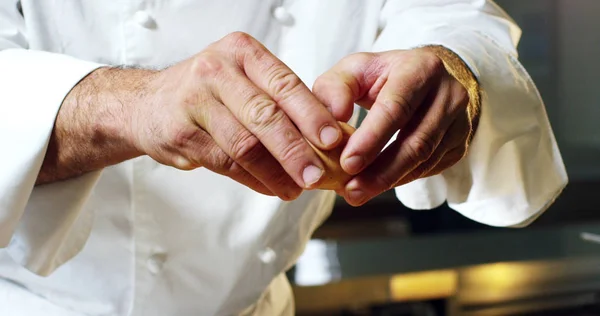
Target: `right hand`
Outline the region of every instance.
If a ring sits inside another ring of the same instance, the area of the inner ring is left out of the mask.
[[[197,55],[164,70],[154,73],[144,88],[142,102],[132,110],[130,136],[136,149],[163,164],[186,170],[203,167],[231,178],[263,194],[276,195],[285,200],[295,199],[304,189],[312,189],[321,181],[325,169],[322,162],[306,140],[322,150],[332,149],[341,141],[342,135],[336,120],[293,72],[256,40],[244,33],[232,33],[211,45]]]

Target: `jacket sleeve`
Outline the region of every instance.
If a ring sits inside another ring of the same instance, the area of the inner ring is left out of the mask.
[[[407,206],[414,209],[431,209],[447,201],[449,206],[468,218],[492,226],[506,226],[519,227],[527,225],[549,207],[568,182],[566,171],[545,111],[544,104],[532,80],[518,60],[516,48],[522,31],[505,12],[491,1],[477,0],[387,0],[383,6],[381,16],[382,29],[374,45],[374,51],[397,49],[406,49],[427,45],[441,45],[453,51],[465,61],[479,81],[482,89],[482,104],[479,125],[466,157],[440,175],[418,180],[395,189],[397,197]]]
[[[99,173],[93,173],[73,180],[37,187],[33,187],[42,164],[58,110],[64,98],[75,84],[100,65],[57,54],[30,50],[28,46],[26,26],[23,17],[19,11],[17,0],[5,0],[0,3],[0,231],[0,245],[17,262],[37,274],[47,275],[78,252],[83,246],[88,236],[92,221],[92,214],[81,210],[94,185]]]

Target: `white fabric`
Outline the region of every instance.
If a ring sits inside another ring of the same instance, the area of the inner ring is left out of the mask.
[[[316,77],[343,57],[353,52],[407,48],[436,43],[446,45],[462,56],[478,76],[485,92],[481,122],[468,158],[442,175],[417,181],[396,190],[401,201],[412,208],[431,208],[447,200],[453,208],[472,219],[491,225],[523,225],[542,212],[567,183],[566,175],[537,90],[516,59],[515,46],[521,33],[516,25],[494,5],[482,0],[368,0],[297,0],[293,1],[257,0],[53,1],[21,0],[22,17],[17,0],[0,1],[0,59],[0,244],[6,248],[0,252],[0,315],[236,315],[242,313],[260,315],[288,315],[293,307],[288,286],[282,273],[294,263],[313,231],[330,212],[335,198],[332,192],[305,192],[297,201],[285,202],[258,194],[222,176],[201,169],[185,173],[159,164],[144,156],[77,179],[34,188],[34,181],[43,158],[55,116],[64,96],[83,77],[101,64],[121,64],[160,67],[175,63],[199,51],[212,42],[233,31],[245,31],[256,37],[292,68],[310,86]],[[273,16],[273,7],[283,5]]]

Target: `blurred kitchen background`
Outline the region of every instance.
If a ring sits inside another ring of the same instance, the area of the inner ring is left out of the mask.
[[[470,221],[445,206],[429,211],[412,211],[402,206],[391,192],[359,208],[351,208],[340,199],[331,217],[317,232],[299,262],[288,274],[295,288],[297,315],[407,315],[431,316],[482,315],[600,315],[600,23],[600,0],[496,0],[522,27],[523,35],[519,49],[520,59],[536,83],[542,95],[570,177],[570,183],[562,195],[546,213],[525,229],[492,228]]]

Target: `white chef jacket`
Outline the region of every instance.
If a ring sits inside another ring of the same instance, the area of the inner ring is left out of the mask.
[[[56,114],[64,97],[81,78],[101,65],[136,65],[155,68],[167,66],[191,56],[232,31],[244,31],[256,37],[286,63],[310,86],[317,76],[352,52],[406,49],[428,44],[442,44],[462,56],[483,87],[481,121],[467,157],[443,174],[396,188],[398,198],[410,208],[427,210],[447,201],[452,208],[472,220],[495,226],[523,226],[544,211],[567,183],[567,176],[540,97],[533,82],[517,60],[516,46],[521,32],[514,22],[490,0],[292,0],[288,1],[260,0],[119,0],[115,1],[39,0],[4,0],[0,1],[0,237],[0,315],[147,315],[288,315],[293,313],[290,287],[282,273],[294,263],[316,227],[327,217],[334,203],[334,192],[310,190],[291,203],[259,194],[229,179],[204,169],[180,171],[141,157],[74,179],[34,188]]]

